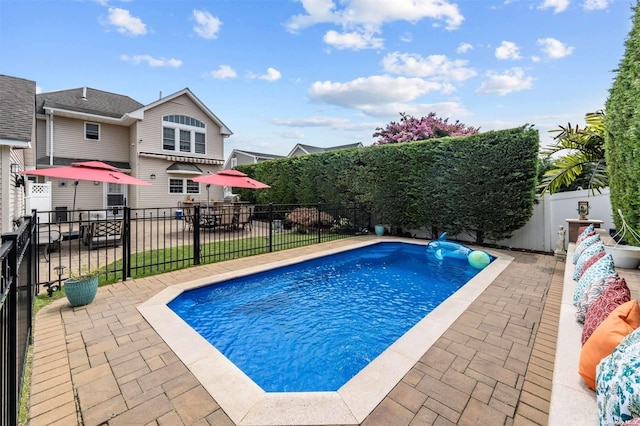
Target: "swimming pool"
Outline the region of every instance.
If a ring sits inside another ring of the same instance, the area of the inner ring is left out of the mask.
[[[428,254],[423,246],[396,242],[380,242],[375,244],[263,272],[217,284],[186,291],[168,304],[171,309],[267,392],[293,392],[336,391],[414,325],[479,272],[465,260],[454,259],[440,260]]]
[[[503,254],[411,328],[350,380],[336,391],[318,392],[266,392],[261,388],[225,356],[176,315],[167,305],[184,291],[208,285],[213,281],[222,282],[264,271],[377,243],[379,238],[361,237],[327,244],[314,248],[315,253],[301,255],[295,251],[265,255],[265,259],[287,258],[262,265],[215,275],[215,279],[201,279],[169,287],[138,307],[139,311],[235,423],[240,425],[259,424],[266,425],[285,424],[358,424],[364,420],[452,323],[513,259]],[[384,238],[388,241],[396,241],[423,246],[427,243],[409,239]]]

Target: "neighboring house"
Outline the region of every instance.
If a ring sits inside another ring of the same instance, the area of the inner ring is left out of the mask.
[[[284,156],[269,154],[233,149],[228,158],[224,166],[224,169],[232,169],[239,165],[252,164],[261,163],[259,162],[281,158],[285,158]]]
[[[147,187],[80,181],[77,190],[76,209],[111,209],[127,205],[134,208],[175,207],[188,196],[203,200],[208,196],[205,188],[191,179],[197,176],[218,171],[224,163],[223,154],[223,141],[233,132],[187,88],[147,105],[142,104],[126,96],[85,87],[54,92],[38,94],[36,98],[36,169],[68,165],[74,162],[98,160],[117,167],[123,172],[153,184]],[[52,204],[56,210],[71,209],[74,191],[72,181],[53,180]],[[222,188],[211,188],[210,198],[222,199]]]
[[[24,214],[24,181],[18,173],[28,165],[33,165],[33,158],[30,150],[35,133],[35,102],[36,86],[34,81],[4,75],[0,75],[0,197],[1,201],[0,218],[0,232],[8,232],[13,230],[13,221]]]
[[[324,148],[301,144],[297,144],[291,151],[286,157],[295,157],[310,154],[329,151],[354,148],[359,148],[363,147],[362,142],[338,146]]]

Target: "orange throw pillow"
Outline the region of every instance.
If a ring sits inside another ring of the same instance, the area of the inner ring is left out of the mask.
[[[595,386],[596,366],[603,358],[611,354],[615,348],[627,335],[640,326],[640,308],[636,299],[624,303],[611,312],[594,331],[584,344],[581,352],[579,364],[579,373],[590,388],[595,390]]]

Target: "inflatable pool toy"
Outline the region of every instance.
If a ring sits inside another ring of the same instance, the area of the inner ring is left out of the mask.
[[[427,245],[427,253],[432,254],[436,259],[441,260],[445,258],[453,258],[467,260],[471,266],[478,269],[482,269],[488,265],[491,261],[491,257],[485,252],[481,250],[474,250],[462,244],[446,240],[447,236],[446,232],[440,235],[437,240],[430,241]]]
[[[438,260],[442,260],[446,257],[467,260],[468,255],[472,252],[472,249],[462,244],[449,241],[446,241],[447,234],[445,233],[440,234],[440,237],[436,240],[429,242],[427,246],[427,253],[432,253]]]
[[[489,265],[491,261],[490,256],[486,252],[479,250],[473,250],[468,256],[468,261],[471,266],[477,269],[482,269]]]

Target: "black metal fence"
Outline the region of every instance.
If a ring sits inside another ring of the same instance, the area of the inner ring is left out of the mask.
[[[33,285],[37,274],[36,247],[37,229],[35,221],[30,217],[26,217],[14,232],[3,234],[0,252],[0,261],[2,266],[0,308],[0,354],[1,358],[0,375],[0,396],[2,400],[0,416],[0,425],[16,425],[18,417],[19,397],[22,386],[26,356],[31,337],[32,323],[32,310],[36,286]]]
[[[52,212],[38,212],[39,248],[42,260],[39,279],[38,286],[60,283],[68,276],[99,270],[101,282],[112,282],[162,273],[195,265],[215,262],[306,245],[367,233],[370,226],[370,213],[357,204],[339,205],[321,204],[299,205],[248,205],[239,203],[231,205],[186,204],[179,207],[165,207],[140,209],[126,208],[117,211],[105,210],[80,210],[68,212],[67,220],[62,220]]]

